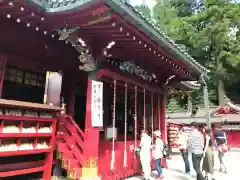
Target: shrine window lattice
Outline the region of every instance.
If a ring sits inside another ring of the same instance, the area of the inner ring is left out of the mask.
[[[32,72],[30,72],[14,68],[10,67],[7,67],[4,79],[8,81],[20,84],[30,85],[31,86],[44,87],[45,85],[45,79],[44,75],[39,74]]]

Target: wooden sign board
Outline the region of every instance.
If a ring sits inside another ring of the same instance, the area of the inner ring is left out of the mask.
[[[103,125],[103,83],[101,82],[96,81],[92,81],[92,85],[91,100],[91,117],[92,127],[102,127]]]

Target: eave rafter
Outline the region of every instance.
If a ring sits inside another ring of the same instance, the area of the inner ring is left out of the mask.
[[[116,44],[113,48],[108,51],[110,54],[114,56],[114,52],[117,50],[121,51],[121,50],[134,49],[134,53],[141,54],[142,58],[140,59],[145,59],[149,60],[154,61],[155,64],[162,65],[167,65],[168,71],[172,71],[171,75],[174,74],[182,76],[185,72],[183,79],[190,79],[195,78],[192,76],[177,64],[175,64],[172,60],[167,57],[162,55],[162,50],[158,55],[158,51],[153,49],[156,49],[154,43],[149,44],[144,42],[149,41],[148,38],[143,38],[139,31],[136,34],[136,28],[135,30],[132,26],[131,28],[132,32],[127,28],[131,25],[121,24],[123,22],[118,20],[117,21],[118,17],[116,14],[113,14],[111,19],[107,22],[98,24],[91,26],[82,27],[83,32],[84,31],[88,30],[87,31],[89,35],[104,34],[104,40],[109,41],[114,41],[117,43]]]
[[[36,31],[42,32],[46,35],[50,34],[53,38],[56,36],[55,27],[64,29],[67,22],[69,28],[76,27],[80,27],[79,31],[73,35],[79,36],[83,39],[94,42],[94,39],[98,37],[106,45],[112,41],[115,41],[115,45],[112,48],[107,50],[109,55],[110,54],[114,56],[121,53],[133,60],[132,54],[137,54],[134,60],[141,61],[140,64],[150,64],[149,61],[151,61],[151,66],[155,65],[155,70],[163,72],[163,65],[168,77],[175,75],[184,80],[197,80],[196,74],[191,74],[191,70],[179,61],[170,56],[161,45],[157,44],[154,40],[135,26],[118,14],[110,7],[108,3],[103,0],[95,3],[90,3],[85,6],[79,7],[79,9],[73,12],[68,11],[61,13],[58,12],[51,15],[45,16],[47,14],[40,11],[35,7],[29,5],[19,0],[15,1],[16,6],[12,7],[6,0],[1,0],[5,2],[4,6],[4,10],[11,11],[12,15],[15,19],[20,19],[21,24],[23,21],[29,28],[28,24],[34,27]],[[34,16],[30,15],[34,12]],[[45,12],[50,12],[49,9]]]
[[[129,24],[119,16],[117,15],[116,15],[114,16],[118,26],[123,27],[126,29],[127,29],[127,36],[130,36],[134,38],[134,41],[136,41],[136,39],[140,39],[139,44],[142,44],[141,48],[142,52],[146,52],[149,51],[149,53],[153,54],[151,59],[155,61],[156,62],[154,63],[159,62],[159,57],[161,57],[161,61],[166,61],[163,63],[167,64],[169,68],[175,72],[173,73],[180,74],[186,74],[185,78],[189,78],[186,76],[189,76],[191,80],[196,78],[180,66],[181,65],[174,60],[169,57],[169,55],[164,52],[162,48],[157,46],[156,44],[150,41],[149,42],[149,38],[137,29],[131,25]],[[131,31],[131,36],[130,34]]]

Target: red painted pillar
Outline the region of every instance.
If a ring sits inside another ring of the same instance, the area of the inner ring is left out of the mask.
[[[162,135],[162,139],[165,145],[166,143],[167,145],[167,129],[166,114],[166,95],[164,95],[160,97],[160,119],[159,117],[160,123],[159,121],[160,125],[160,130]],[[167,168],[168,168],[167,162],[166,159],[162,159],[164,160],[162,162],[164,167]]]
[[[162,138],[165,144],[166,142],[167,144],[167,129],[166,114],[166,95],[163,95],[160,99],[160,130],[162,134]]]
[[[83,149],[83,160],[82,175],[81,179],[100,179],[98,176],[98,160],[99,142],[99,128],[94,128],[92,125],[92,114],[91,116],[92,108],[91,110],[92,103],[91,105],[92,99],[92,78],[89,78],[88,82],[87,93],[86,111],[85,128],[84,148]]]
[[[154,131],[159,129],[159,116],[158,101],[158,95],[156,95],[154,99]]]

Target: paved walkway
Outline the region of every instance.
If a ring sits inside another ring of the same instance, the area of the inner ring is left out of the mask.
[[[226,155],[226,163],[228,167],[228,174],[224,174],[217,171],[218,168],[219,170],[219,165],[217,157],[215,158],[216,166],[215,165],[216,172],[215,176],[216,180],[239,180],[240,178],[238,175],[238,173],[240,170],[240,152],[231,152],[227,154]],[[184,172],[184,165],[182,160],[180,156],[178,155],[176,155],[172,157],[172,159],[168,161],[169,170],[164,170],[164,172],[165,180],[195,180],[196,178],[195,171],[194,173],[193,167],[192,169],[191,167],[192,171],[190,175],[186,175]],[[140,180],[144,178],[142,177],[131,177],[133,178],[128,178],[128,180]],[[154,178],[154,172],[153,174],[153,180]]]

